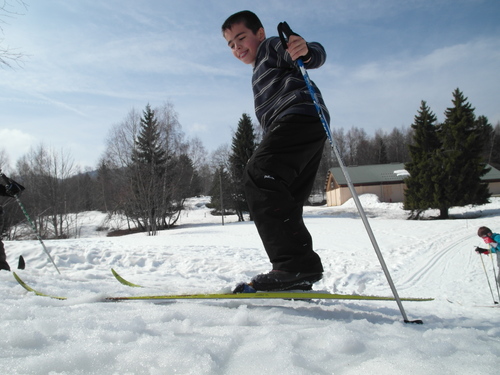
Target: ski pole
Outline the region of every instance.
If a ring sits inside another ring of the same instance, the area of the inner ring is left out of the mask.
[[[37,231],[35,225],[28,214],[27,211],[19,198],[18,193],[14,194],[13,195],[13,196],[17,202],[36,236],[42,246],[44,251],[56,269],[59,274],[61,274],[59,270],[52,257],[48,251],[41,237]],[[7,186],[11,184],[12,183],[10,179],[4,174],[0,171],[0,175],[7,185]]]
[[[495,300],[493,291],[491,285],[483,259],[480,252],[478,252],[479,257],[480,257],[484,272],[487,280],[494,304],[498,304],[497,300],[496,302]]]
[[[495,284],[496,286],[497,294],[500,301],[500,291],[498,283],[497,275],[493,259],[493,256],[491,250],[491,246],[490,248],[490,258],[492,263],[492,267],[493,271]]]
[[[410,323],[423,324],[423,320],[417,320],[409,321],[400,298],[381,252],[356,191],[343,161],[337,144],[332,134],[321,107],[315,91],[303,62],[301,58],[296,60],[308,89],[332,149],[335,154],[348,185],[350,191],[358,211],[372,244],[393,294],[401,313],[405,323]],[[296,35],[285,21],[278,24],[278,33],[284,48],[287,49],[287,42],[290,36]]]

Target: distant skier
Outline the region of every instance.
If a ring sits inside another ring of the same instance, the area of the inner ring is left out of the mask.
[[[1,179],[0,180],[0,196],[5,197],[13,197],[21,193],[24,189],[24,187],[12,180],[5,176],[0,170]],[[6,259],[6,255],[4,245],[2,240],[4,225],[4,219],[3,202],[4,201],[0,200],[0,270],[5,270],[10,271],[10,267]]]
[[[487,227],[482,226],[478,230],[478,236],[482,238],[485,243],[489,245],[489,249],[476,248],[476,252],[480,254],[496,253],[498,269],[497,276],[497,282],[500,286],[500,246],[499,248],[500,240],[500,234],[494,233]]]
[[[249,11],[241,11],[230,16],[222,26],[222,33],[234,56],[243,63],[251,65],[253,69],[252,83],[256,115],[264,132],[262,141],[247,163],[243,179],[249,209],[273,268],[270,272],[257,275],[251,281],[252,287],[257,290],[311,289],[313,283],[322,279],[323,268],[320,257],[313,249],[312,238],[303,221],[303,206],[310,194],[322,155],[326,134],[296,60],[302,59],[306,68],[319,68],[326,61],[326,52],[318,42],[307,42],[297,34],[291,35],[285,47],[279,37],[267,37],[261,22],[255,14]],[[313,83],[320,104],[328,120],[328,112],[318,89]]]

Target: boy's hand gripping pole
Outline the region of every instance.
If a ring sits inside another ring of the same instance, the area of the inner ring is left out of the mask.
[[[327,122],[322,109],[319,104],[319,101],[313,87],[306,69],[302,60],[302,58],[296,59],[296,61],[302,74],[309,91],[318,114],[320,118],[332,148],[336,148],[330,128]],[[281,22],[278,26],[278,33],[284,49],[288,49],[288,41],[290,36],[293,35],[299,36],[298,34],[294,33],[286,22]],[[338,154],[336,154],[337,158],[340,159]]]
[[[315,91],[301,57],[296,61],[302,74],[309,91],[312,99],[329,141],[332,149],[336,157],[347,182],[350,191],[371,242],[381,265],[399,308],[405,323],[410,323],[423,324],[423,320],[408,320],[407,316],[401,301],[379,247],[365,213],[353,184],[346,168],[335,140],[332,135],[331,131],[318,100]],[[278,26],[278,33],[284,49],[288,48],[288,40],[291,35],[299,35],[294,33],[286,22],[281,22]]]

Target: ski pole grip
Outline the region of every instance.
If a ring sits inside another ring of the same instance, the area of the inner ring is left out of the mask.
[[[287,49],[288,47],[287,43],[290,36],[293,35],[297,35],[298,37],[298,34],[294,33],[286,22],[280,22],[278,25],[277,30],[278,28],[278,34],[282,43],[284,49]]]

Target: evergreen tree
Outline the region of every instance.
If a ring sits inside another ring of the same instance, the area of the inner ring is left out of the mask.
[[[140,164],[146,165],[153,169],[162,167],[166,161],[166,153],[162,146],[161,141],[160,132],[154,112],[148,104],[143,112],[143,116],[141,119],[141,128],[136,141],[136,147],[133,151],[132,160]]]
[[[244,221],[243,212],[248,211],[248,206],[246,200],[242,181],[245,167],[256,148],[255,135],[254,128],[250,116],[247,114],[243,114],[238,124],[238,128],[233,137],[232,141],[231,152],[229,160],[230,164],[230,169],[232,180],[232,198],[229,206],[235,210],[238,216],[239,221]]]
[[[454,91],[452,102],[454,106],[449,108],[445,112],[445,120],[440,129],[439,136],[442,145],[441,149],[436,155],[436,165],[439,169],[434,172],[434,184],[435,188],[432,207],[440,210],[440,218],[445,219],[449,217],[448,210],[454,206],[462,206],[470,204],[479,205],[487,203],[490,196],[487,183],[481,181],[481,177],[485,175],[488,171],[482,159],[484,132],[483,124],[477,121],[474,114],[474,109],[458,88]]]
[[[134,195],[133,201],[129,202],[129,212],[130,216],[136,219],[138,224],[143,230],[147,230],[150,234],[155,235],[159,224],[164,216],[161,208],[165,208],[165,185],[166,181],[165,176],[166,166],[168,158],[165,150],[162,145],[161,134],[154,112],[148,104],[143,112],[143,116],[141,119],[139,133],[135,142],[135,147],[132,152],[131,179]]]
[[[409,151],[412,161],[405,164],[405,168],[411,176],[405,179],[406,186],[404,208],[406,210],[411,210],[411,217],[417,217],[424,211],[432,206],[432,200],[434,193],[434,184],[433,179],[435,171],[435,157],[436,152],[440,147],[440,142],[438,138],[436,122],[437,118],[427,105],[425,101],[421,101],[421,106],[411,126],[414,131],[413,140],[413,144],[409,146]]]
[[[476,118],[472,107],[460,90],[456,89],[453,93],[453,107],[448,108],[445,112],[445,120],[443,124],[435,126],[436,118],[423,100],[420,110],[412,127],[414,131],[414,144],[409,147],[412,161],[404,165],[410,174],[406,181],[407,188],[405,195],[404,208],[412,211],[411,216],[418,216],[421,212],[429,208],[439,209],[440,213],[439,218],[446,220],[449,216],[449,208],[454,206],[477,205],[487,203],[490,195],[487,184],[480,179],[488,172],[484,160],[485,139],[493,130],[484,117]]]

